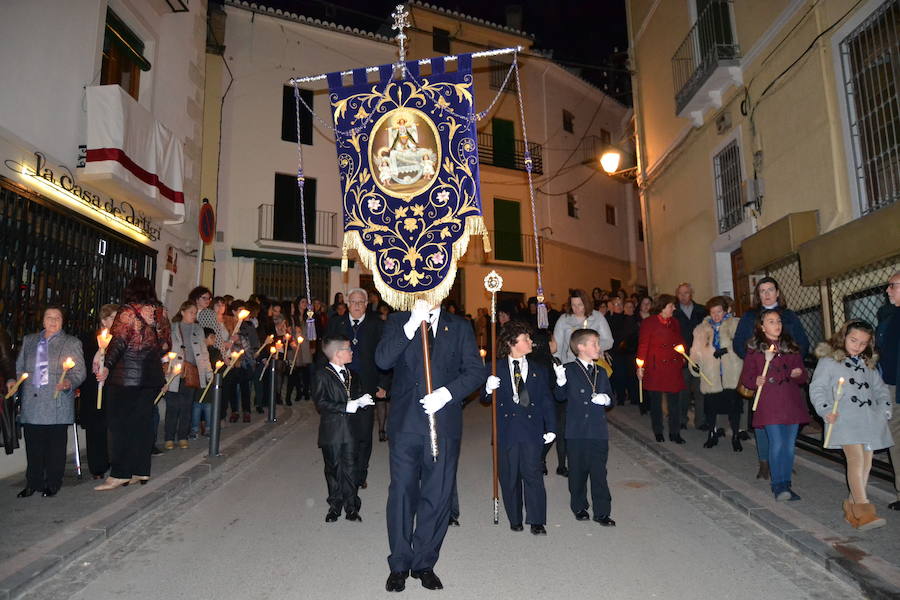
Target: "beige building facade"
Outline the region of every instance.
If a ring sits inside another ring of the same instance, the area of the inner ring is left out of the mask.
[[[811,338],[819,340],[851,315],[875,320],[887,272],[897,267],[900,250],[900,112],[897,83],[899,1],[893,0],[815,2],[811,0],[629,0],[628,5],[641,204],[646,229],[651,292],[672,292],[681,280],[692,282],[700,301],[718,293],[736,297],[739,310],[747,307],[755,279],[766,274],[778,277],[790,305],[801,314]]]

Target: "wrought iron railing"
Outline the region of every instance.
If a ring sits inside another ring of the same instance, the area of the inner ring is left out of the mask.
[[[516,139],[498,143],[492,134],[479,132],[478,137],[478,143],[479,159],[482,164],[524,171],[526,148],[524,141]],[[536,174],[543,174],[542,145],[530,142],[527,147],[530,152],[532,161],[532,172]]]
[[[302,243],[303,239],[299,221],[299,214],[290,222],[276,222],[274,204],[261,204],[258,208],[258,240],[297,243]],[[338,213],[323,211],[315,211],[307,217],[306,230],[308,243],[313,245],[336,247],[338,238],[337,232],[338,220]]]
[[[496,90],[502,90],[508,92],[517,92],[515,73],[510,73],[511,63],[497,60],[489,60],[490,76],[490,88]],[[506,84],[504,87],[504,81]]]
[[[672,60],[673,78],[677,113],[681,112],[695,94],[716,68],[726,61],[736,62],[740,55],[740,50],[734,36],[731,17],[731,0],[711,0],[698,16],[696,22],[673,56]]]

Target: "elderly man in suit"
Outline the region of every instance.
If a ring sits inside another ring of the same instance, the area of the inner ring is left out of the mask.
[[[390,554],[388,558],[390,573],[385,586],[387,591],[402,591],[409,573],[428,589],[442,589],[442,583],[433,570],[448,527],[462,432],[462,401],[485,382],[486,371],[479,355],[473,329],[465,319],[418,299],[412,311],[391,314],[376,352],[376,363],[383,370],[393,369],[391,409],[388,420],[391,480],[388,493],[387,520]],[[424,367],[424,351],[420,327],[424,321],[433,342],[429,343],[433,392],[427,393]],[[436,421],[438,455],[432,458],[428,419],[433,414]]]
[[[389,373],[379,369],[375,362],[375,351],[384,329],[384,322],[373,313],[367,311],[367,295],[364,289],[356,288],[348,292],[349,313],[330,319],[327,325],[326,338],[341,335],[350,340],[353,359],[349,366],[352,371],[358,374],[363,392],[371,395],[374,399],[381,400],[385,399],[389,385]],[[365,490],[367,483],[368,467],[372,451],[374,416],[374,408],[364,408],[349,417],[350,429],[355,441],[356,484]]]

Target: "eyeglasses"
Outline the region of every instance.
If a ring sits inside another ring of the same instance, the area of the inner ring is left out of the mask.
[[[900,286],[900,282],[889,282],[887,285],[888,288],[890,288],[894,286]]]

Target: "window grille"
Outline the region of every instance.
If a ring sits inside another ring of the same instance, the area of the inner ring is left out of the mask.
[[[810,351],[814,350],[815,346],[826,339],[822,313],[822,298],[819,286],[815,285],[806,286],[802,284],[799,259],[797,255],[793,255],[768,267],[765,274],[775,278],[779,285],[780,293],[789,308],[796,313],[810,342]]]
[[[578,213],[577,202],[575,196],[570,193],[567,196],[567,206],[568,216],[572,218],[578,218]]]
[[[900,0],[887,0],[840,43],[844,87],[847,103],[855,182],[857,189],[860,214],[866,214],[895,203],[900,195],[900,96],[897,91],[900,78]]]
[[[293,300],[299,297],[305,296],[304,266],[302,262],[255,260],[254,265],[254,292],[280,301],[285,300]],[[317,298],[328,304],[330,300],[330,268],[322,265],[309,265],[310,289],[313,299]]]
[[[563,110],[562,116],[563,120],[563,129],[567,132],[574,133],[574,115],[567,110]]]
[[[743,222],[744,214],[741,193],[741,181],[740,148],[736,139],[735,139],[714,157],[714,171],[716,190],[716,201],[718,217],[718,232],[723,234]]]
[[[490,88],[496,90],[501,90],[505,92],[511,92],[515,93],[517,91],[515,75],[511,73],[507,80],[507,75],[511,67],[511,62],[496,60],[489,60],[490,80]],[[504,87],[504,81],[506,81],[506,86]]]

